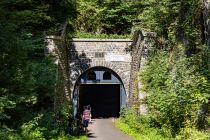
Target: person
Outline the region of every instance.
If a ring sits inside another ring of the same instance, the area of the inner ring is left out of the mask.
[[[87,109],[89,110],[90,114],[89,122],[91,122],[92,115],[91,114],[91,106],[89,105],[87,105]]]
[[[90,119],[91,114],[90,116],[90,111],[88,107],[89,106],[84,106],[84,109],[82,117],[83,122],[83,126],[85,129],[85,131],[86,133],[88,129],[87,129]]]

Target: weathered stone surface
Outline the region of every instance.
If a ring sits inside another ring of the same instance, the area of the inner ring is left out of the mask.
[[[130,94],[129,90],[131,62],[131,53],[127,51],[127,49],[132,43],[132,41],[127,39],[73,39],[72,44],[69,51],[71,53],[69,54],[71,58],[70,61],[71,66],[70,67],[70,81],[71,81],[75,83],[75,80],[77,80],[81,73],[93,67],[105,67],[110,69],[116,72],[119,76],[124,84],[127,96]],[[74,86],[70,89],[73,91]],[[74,71],[79,71],[77,72]]]
[[[151,49],[154,44],[155,33],[146,32],[142,31],[136,31],[134,35],[134,39],[133,42],[131,46],[131,55],[132,57],[131,70],[130,74],[131,73],[129,82],[129,90],[131,94],[130,93],[129,100],[130,100],[129,103],[131,107],[134,104],[138,104],[145,98],[141,98],[139,97],[143,94],[144,94],[141,89],[142,87],[138,85],[142,85],[140,80],[137,78],[139,77],[138,74],[144,66],[150,49]],[[141,105],[140,107],[140,113],[141,111]],[[140,101],[139,100],[140,98]]]
[[[62,61],[68,65],[64,68],[69,73],[68,78],[68,82],[69,88],[72,93],[78,80],[82,73],[91,68],[96,67],[105,67],[110,69],[114,71],[121,79],[123,83],[126,93],[127,97],[127,102],[132,105],[132,104],[136,104],[134,97],[140,102],[144,99],[143,92],[141,92],[141,84],[138,79],[138,73],[144,65],[148,54],[151,47],[153,45],[152,40],[156,34],[144,32],[139,32],[136,35],[136,39],[133,40],[121,39],[73,39],[71,43],[67,52],[63,51],[63,54],[69,56],[61,59],[62,56],[58,57],[59,61]],[[58,48],[59,41],[54,39],[49,41],[48,46]],[[140,112],[146,112],[146,105],[140,105],[139,108]],[[71,99],[72,99],[74,95],[71,93]],[[134,96],[135,92],[137,95]],[[59,47],[62,48],[62,46]],[[63,61],[65,59],[65,62]]]

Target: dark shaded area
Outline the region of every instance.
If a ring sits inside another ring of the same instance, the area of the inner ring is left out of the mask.
[[[87,136],[89,138],[97,138],[94,133],[88,133]]]
[[[93,72],[89,72],[87,75],[87,79],[90,80],[96,80],[96,76],[95,72],[91,71]]]
[[[92,116],[93,118],[104,117],[102,118],[111,117],[119,117],[120,107],[120,85],[108,84],[81,84],[79,88],[80,93],[79,94],[79,109],[82,110],[83,110],[83,106],[87,105],[91,105],[92,111],[91,109]]]
[[[111,80],[111,73],[109,72],[105,72],[103,75],[103,80]]]
[[[1,98],[0,129],[5,128],[9,129],[5,129],[5,135],[2,135],[4,132],[0,132],[1,138],[0,139],[10,139],[6,131],[16,134],[13,139],[24,139],[20,128],[24,124],[28,122],[34,123],[33,119],[41,114],[43,115],[36,124],[33,129],[42,126],[45,130],[41,139],[54,139],[58,134],[54,133],[53,135],[49,133],[52,130],[59,132],[62,128],[66,126],[66,117],[61,113],[64,105],[64,100],[62,97],[62,102],[57,102],[62,96],[67,94],[62,94],[62,90],[71,88],[63,88],[66,82],[65,79],[69,79],[60,74],[64,72],[60,70],[61,65],[63,64],[55,65],[55,58],[51,55],[46,54],[48,41],[48,35],[52,36],[57,35],[58,37],[54,40],[60,51],[62,48],[62,55],[56,53],[56,57],[58,57],[60,62],[67,63],[67,60],[63,54],[69,51],[63,51],[67,47],[62,44],[66,40],[62,33],[65,33],[66,29],[71,24],[63,24],[72,21],[76,18],[76,6],[74,1],[64,0],[31,0],[27,1],[21,0],[2,0],[0,3],[0,69],[0,88]],[[74,32],[73,28],[70,32]],[[8,131],[11,129],[15,131]]]

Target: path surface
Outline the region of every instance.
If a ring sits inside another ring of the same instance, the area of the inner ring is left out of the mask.
[[[119,130],[116,128],[115,127],[113,121],[114,123],[113,119],[93,119],[91,124],[89,124],[88,131],[89,129],[88,134],[88,140],[134,140],[128,136],[124,134]]]

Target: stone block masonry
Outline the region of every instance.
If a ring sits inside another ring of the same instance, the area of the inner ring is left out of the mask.
[[[79,78],[85,71],[95,67],[102,67],[110,69],[118,75],[122,82],[127,96],[126,101],[129,105],[136,104],[135,100],[143,100],[139,98],[144,94],[140,89],[142,84],[138,80],[138,73],[142,68],[146,60],[148,51],[152,44],[152,39],[154,38],[154,34],[150,33],[145,33],[140,31],[134,36],[134,40],[124,39],[72,39],[68,46],[65,43],[63,39],[56,37],[52,37],[48,38],[48,48],[50,52],[54,52],[53,55],[54,54],[59,62],[64,62],[67,66],[62,65],[64,76],[66,78],[68,78],[67,82],[70,92],[71,97],[68,97],[69,102],[72,98],[73,99],[75,87]],[[52,50],[60,50],[55,52]],[[133,95],[137,92],[137,96]],[[63,48],[69,48],[67,49],[61,49]]]
[[[70,70],[70,83],[72,93],[74,89],[74,85],[81,74],[88,69],[94,67],[105,67],[110,69],[117,73],[121,79],[124,85],[126,91],[127,97],[129,94],[129,87],[131,71],[131,53],[132,52],[128,51],[131,44],[132,44],[132,40],[126,39],[73,39],[70,48],[69,46],[70,58],[69,68]]]

